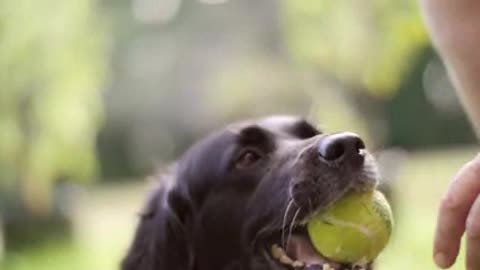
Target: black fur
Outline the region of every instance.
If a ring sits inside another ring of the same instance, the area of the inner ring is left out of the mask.
[[[233,124],[211,135],[197,143],[178,161],[171,174],[161,179],[159,188],[153,192],[142,215],[132,245],[122,264],[122,270],[266,270],[287,268],[273,261],[268,254],[269,245],[274,241],[280,241],[280,233],[285,225],[290,225],[296,213],[297,222],[308,216],[312,211],[325,208],[350,189],[368,188],[375,184],[374,167],[368,159],[360,166],[325,161],[318,156],[318,145],[326,136],[306,121],[295,117],[271,117],[256,121]]]

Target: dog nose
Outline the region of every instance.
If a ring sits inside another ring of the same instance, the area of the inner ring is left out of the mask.
[[[363,162],[364,154],[361,150],[365,149],[365,145],[363,141],[357,134],[350,132],[344,132],[326,136],[321,139],[318,147],[318,151],[321,157],[328,161],[334,161],[347,160],[351,159]]]

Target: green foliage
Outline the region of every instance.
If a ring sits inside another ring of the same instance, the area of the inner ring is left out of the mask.
[[[0,100],[0,187],[11,187],[14,182],[19,183],[20,189],[29,206],[39,210],[48,206],[48,200],[53,180],[63,177],[79,180],[90,179],[95,169],[94,138],[101,119],[100,87],[105,77],[107,40],[104,23],[95,12],[95,0],[47,0],[43,1],[27,0],[0,1]]]
[[[380,0],[357,1],[333,0],[310,1],[306,0],[283,0],[283,9],[284,27],[287,39],[287,45],[295,59],[300,63],[313,65],[323,71],[356,88],[362,88],[367,90],[369,94],[375,97],[390,97],[398,87],[416,54],[428,41],[415,0],[396,1]]]
[[[446,145],[454,143],[459,144],[476,143],[474,132],[459,105],[457,110],[454,108],[449,111],[442,111],[437,109],[428,98],[424,89],[424,75],[435,56],[434,51],[430,48],[425,50],[417,57],[415,66],[412,69],[410,75],[405,77],[402,84],[399,88],[397,94],[385,104],[384,114],[386,126],[389,133],[389,137],[387,143],[391,145],[399,145],[405,148],[411,149],[416,148],[431,148],[441,145]],[[434,90],[437,95],[446,95],[441,86],[437,86]],[[436,77],[435,81],[441,81],[443,77]],[[446,89],[446,92],[450,90],[452,95],[454,95],[453,89]],[[455,100],[456,104],[460,101]]]

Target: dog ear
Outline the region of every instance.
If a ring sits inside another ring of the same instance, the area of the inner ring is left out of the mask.
[[[142,215],[129,251],[122,263],[122,270],[161,270],[192,269],[193,263],[193,254],[188,236],[188,228],[191,221],[191,209],[184,193],[177,185],[173,187],[162,187],[156,190],[150,198]]]

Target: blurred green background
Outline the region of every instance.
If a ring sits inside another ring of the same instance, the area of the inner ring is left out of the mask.
[[[173,161],[194,141],[213,129],[233,120],[276,113],[304,115],[328,132],[351,130],[361,134],[377,157],[390,190],[397,221],[394,239],[379,259],[379,269],[435,269],[431,260],[432,237],[438,201],[449,180],[461,165],[475,155],[478,150],[473,134],[446,74],[445,68],[434,52],[422,24],[416,1],[361,0],[330,0],[318,1],[296,0],[229,0],[2,0],[0,8],[0,270],[43,269],[116,269],[131,239],[137,215],[149,186],[147,175]],[[464,269],[462,256],[455,269]]]

